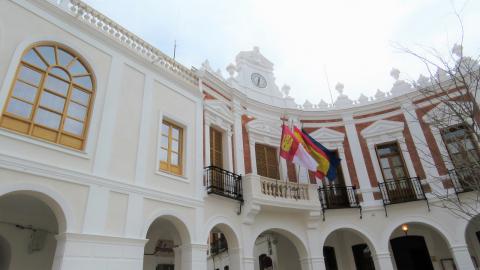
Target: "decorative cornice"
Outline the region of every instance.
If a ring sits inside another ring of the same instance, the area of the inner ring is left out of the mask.
[[[165,202],[177,204],[188,208],[199,207],[203,206],[203,201],[190,197],[179,194],[174,194],[160,191],[145,187],[130,184],[107,178],[81,172],[74,171],[53,166],[21,158],[15,157],[0,153],[0,168],[22,173],[68,182],[80,185],[93,185],[102,186],[121,193],[136,193],[145,197]]]
[[[95,29],[125,47],[154,65],[158,66],[171,73],[176,75],[181,78],[196,86],[198,85],[198,77],[195,72],[185,67],[173,59],[163,53],[152,45],[126,29],[90,6],[80,0],[63,0],[57,6],[73,16],[78,20]]]

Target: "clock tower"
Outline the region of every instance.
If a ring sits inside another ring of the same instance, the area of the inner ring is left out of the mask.
[[[252,51],[241,51],[236,57],[236,64],[235,69],[237,72],[235,79],[238,84],[246,93],[246,94],[252,98],[269,103],[272,103],[272,98],[278,99],[282,99],[283,97],[278,87],[275,83],[275,78],[273,72],[273,63],[271,62],[261,54],[258,47],[254,47]]]

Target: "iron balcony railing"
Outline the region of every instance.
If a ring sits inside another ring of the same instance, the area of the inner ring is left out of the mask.
[[[335,185],[331,186],[321,187],[318,189],[320,202],[322,208],[323,218],[325,221],[325,210],[330,209],[355,208],[358,208],[360,211],[360,218],[362,218],[362,208],[361,208],[355,186],[336,186]]]
[[[383,200],[383,204],[386,205],[401,203],[420,200],[426,200],[425,192],[419,178],[417,177],[411,177],[409,178],[404,178],[396,180],[388,181],[379,184],[379,186]]]
[[[356,208],[360,206],[355,186],[330,186],[326,187],[321,187],[318,189],[320,201],[323,209],[331,209],[352,208]]]
[[[210,247],[210,255],[213,256],[220,253],[224,252],[228,250],[228,247],[227,242],[225,238],[221,238],[211,242]]]
[[[448,171],[449,175],[455,191],[458,195],[458,193],[466,192],[474,190],[479,190],[480,184],[480,165],[476,164],[469,167],[457,168]]]
[[[207,194],[214,194],[237,200],[243,203],[243,198],[242,179],[241,175],[239,175],[215,166],[207,166],[204,171],[205,182],[207,187]]]

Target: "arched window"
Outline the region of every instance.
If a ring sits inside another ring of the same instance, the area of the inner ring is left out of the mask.
[[[93,74],[84,60],[76,53],[62,45],[55,43],[39,43],[25,51],[19,65],[0,119],[0,126],[7,129],[80,150],[85,146],[87,132],[95,91],[95,84]]]

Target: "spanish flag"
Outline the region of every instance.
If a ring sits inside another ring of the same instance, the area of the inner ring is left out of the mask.
[[[302,131],[295,127],[294,129],[294,133],[296,137],[301,137],[306,145],[306,149],[312,157],[316,160],[318,165],[315,173],[317,178],[323,178],[326,176],[330,181],[334,181],[336,178],[336,169],[340,162],[340,159],[336,157],[336,155],[311,137],[306,131]]]

